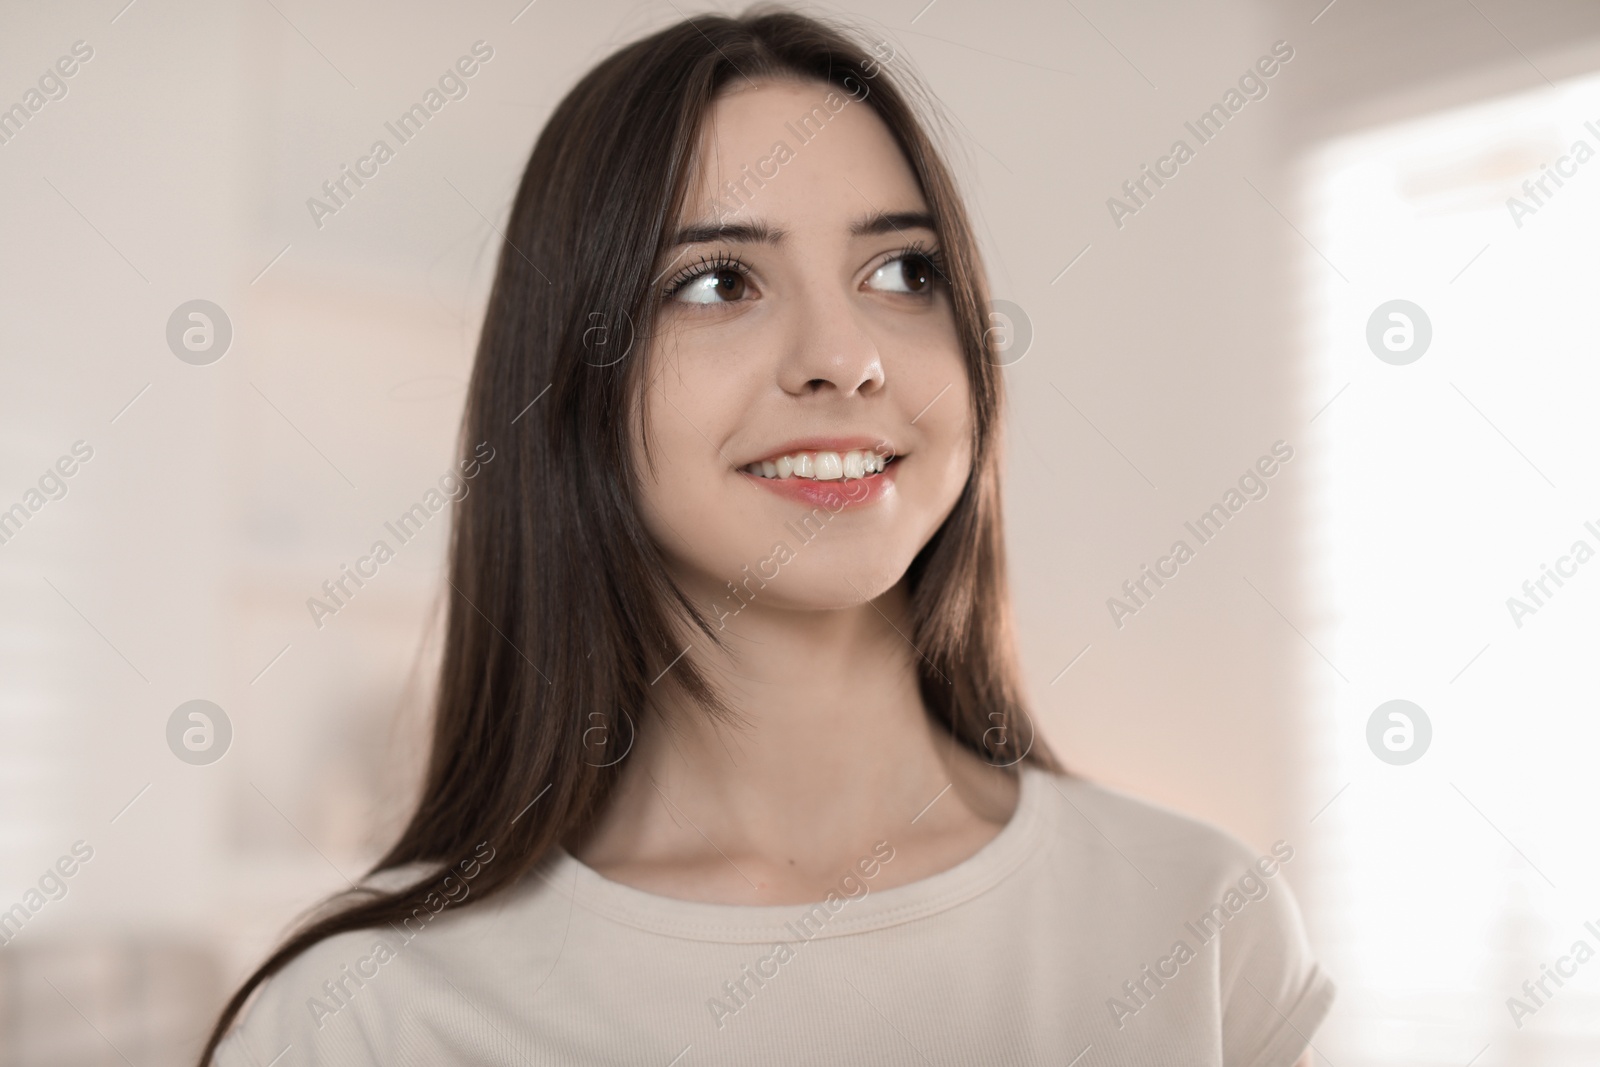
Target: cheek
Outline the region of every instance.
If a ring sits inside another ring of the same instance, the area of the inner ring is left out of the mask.
[[[633,456],[640,480],[640,508],[648,529],[671,558],[712,574],[739,571],[740,530],[749,527],[756,517],[742,515],[730,462],[718,449],[728,438],[739,413],[750,407],[745,384],[727,374],[713,373],[707,362],[685,355],[659,359],[643,401],[649,438],[648,464],[636,419]]]
[[[906,395],[902,402],[906,421],[913,420],[915,455],[903,472],[907,503],[919,509],[922,520],[931,522],[925,533],[930,538],[956,501],[970,473],[972,458],[972,395],[964,357],[952,336],[930,336],[927,344],[902,353],[885,371]]]
[[[932,536],[953,508],[972,470],[972,440],[971,393],[964,369],[954,361],[944,375],[925,384],[925,395],[932,397],[948,384],[950,388],[918,419],[919,445],[914,464],[906,465],[907,498],[919,506],[918,516],[922,524],[920,532],[924,541]]]
[[[645,464],[642,440],[636,431],[634,449],[642,517],[691,597],[706,604],[722,604],[728,582],[745,583],[749,572],[783,576],[759,590],[761,603],[801,608],[835,608],[858,603],[862,595],[878,595],[897,582],[918,551],[932,537],[958,500],[971,468],[971,394],[963,356],[952,338],[931,330],[925,337],[906,330],[894,343],[879,346],[893,394],[881,423],[907,435],[904,442],[913,455],[897,476],[895,495],[860,513],[845,512],[827,522],[825,535],[808,541],[794,532],[806,509],[750,487],[719,449],[751,430],[750,420],[771,409],[770,369],[748,360],[748,374],[737,373],[726,343],[707,353],[686,339],[656,360],[644,401],[653,471]],[[772,562],[779,542],[795,550],[791,559],[777,566]]]

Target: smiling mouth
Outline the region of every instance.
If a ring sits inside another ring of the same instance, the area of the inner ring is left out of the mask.
[[[892,455],[886,456],[867,450],[851,450],[842,453],[837,451],[802,451],[768,460],[756,461],[739,469],[743,472],[766,479],[795,479],[815,481],[836,481],[865,478],[882,472],[899,457]]]

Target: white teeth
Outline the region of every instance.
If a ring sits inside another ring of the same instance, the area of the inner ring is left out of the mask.
[[[795,477],[821,481],[859,479],[885,470],[891,457],[864,450],[851,450],[842,454],[834,451],[800,452],[770,460],[755,461],[742,470],[760,477],[781,479]]]

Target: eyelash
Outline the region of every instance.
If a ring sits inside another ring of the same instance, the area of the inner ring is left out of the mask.
[[[751,273],[750,268],[736,256],[725,252],[719,252],[714,256],[701,258],[681,270],[664,286],[663,299],[670,299],[684,287],[703,276],[731,269],[747,279]],[[918,256],[928,260],[938,281],[947,280],[944,260],[941,252],[919,241],[914,241],[908,245],[891,253],[880,261],[874,271],[898,260]]]
[[[749,277],[750,273],[749,267],[736,257],[726,253],[719,253],[713,257],[702,256],[699,260],[682,269],[666,286],[662,295],[669,299],[691,282],[706,275],[726,270],[732,270],[744,277]]]
[[[927,260],[932,268],[937,281],[947,281],[944,257],[939,249],[930,247],[919,241],[913,241],[910,245],[892,254],[880,264],[880,268],[899,259],[915,256],[919,256]]]

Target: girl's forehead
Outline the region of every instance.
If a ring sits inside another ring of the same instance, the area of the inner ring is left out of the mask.
[[[838,216],[857,216],[864,210],[901,211],[923,206],[920,185],[891,132],[867,100],[870,87],[853,94],[837,84],[797,78],[737,82],[715,98],[702,124],[680,222],[758,216],[799,226]]]

